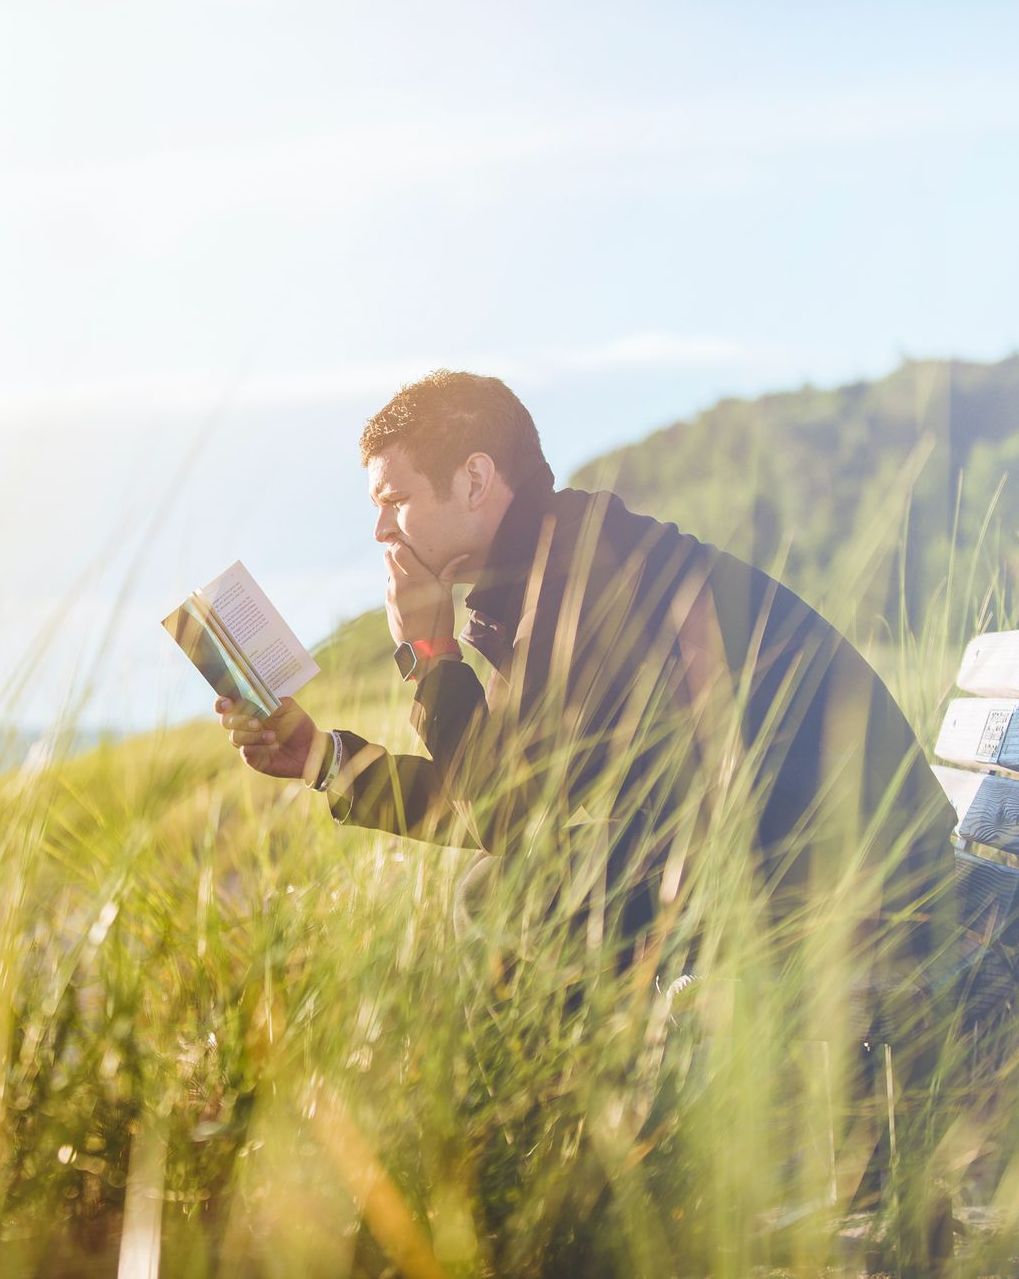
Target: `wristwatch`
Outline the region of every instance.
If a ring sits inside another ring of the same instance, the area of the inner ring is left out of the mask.
[[[405,682],[417,678],[419,665],[435,657],[448,655],[462,658],[462,650],[455,639],[450,638],[436,643],[421,640],[410,642],[404,641],[395,649],[394,658],[402,678]]]

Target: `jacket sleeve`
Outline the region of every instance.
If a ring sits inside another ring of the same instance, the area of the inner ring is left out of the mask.
[[[352,732],[341,731],[341,766],[336,781],[329,794],[330,810],[338,823],[375,829],[448,847],[476,847],[476,841],[457,809],[451,805],[439,770],[433,761],[419,756],[392,753]]]
[[[548,575],[514,638],[512,663],[505,684],[499,677],[487,701],[475,673],[463,663],[441,663],[419,684],[412,719],[451,799],[470,812],[479,844],[496,856],[527,846],[529,831],[564,832],[577,808],[600,790],[605,801],[598,806],[605,816],[619,807],[609,795],[607,758],[611,752],[614,723],[626,694],[613,679],[601,644],[591,653],[560,627],[563,599],[570,600],[563,577]],[[602,596],[588,590],[575,599],[581,631],[593,632],[588,616]]]
[[[503,852],[532,805],[521,780],[520,761],[524,754],[519,734],[506,734],[503,714],[490,712],[481,682],[469,665],[461,662],[441,662],[418,685],[411,719],[431,758],[392,753],[350,731],[341,730],[341,767],[329,794],[330,810],[337,823],[374,829],[450,847],[482,847],[491,852]]]
[[[516,845],[529,814],[538,813],[538,774],[548,768],[552,752],[535,751],[498,694],[491,708],[476,674],[465,663],[440,663],[418,687],[411,719],[431,757],[449,799],[469,818],[477,843],[489,853],[501,855]]]

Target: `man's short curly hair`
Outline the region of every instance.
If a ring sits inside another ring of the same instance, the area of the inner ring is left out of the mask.
[[[512,490],[545,462],[538,433],[528,410],[499,378],[440,369],[404,387],[366,423],[359,438],[363,466],[393,444],[404,448],[418,470],[427,476],[438,497],[448,496],[454,471],[474,452],[488,453],[502,478]]]

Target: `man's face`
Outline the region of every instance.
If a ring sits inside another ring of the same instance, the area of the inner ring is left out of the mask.
[[[472,545],[475,521],[463,497],[462,486],[454,480],[449,497],[439,499],[428,477],[418,470],[402,447],[393,445],[368,462],[369,494],[379,513],[373,536],[382,544],[395,541],[405,544],[431,572],[438,576],[450,561],[475,549]]]

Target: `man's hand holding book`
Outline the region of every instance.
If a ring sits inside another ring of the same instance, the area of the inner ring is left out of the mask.
[[[228,731],[231,744],[238,749],[244,762],[257,771],[272,777],[302,779],[310,786],[315,786],[335,748],[330,734],[319,729],[313,720],[293,698],[284,696],[278,709],[265,719],[254,717],[240,703],[221,697],[213,704],[222,725]]]

